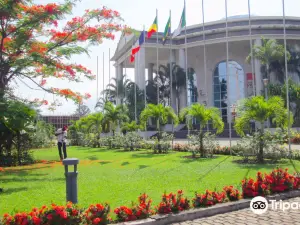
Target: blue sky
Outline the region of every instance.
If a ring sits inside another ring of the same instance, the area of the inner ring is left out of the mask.
[[[177,28],[183,7],[183,0],[81,0],[73,11],[72,17],[81,16],[85,9],[91,9],[98,8],[103,5],[116,10],[120,12],[124,20],[124,23],[136,29],[143,29],[144,24],[147,30],[155,18],[156,8],[158,9],[158,15],[159,31],[163,31],[169,15],[170,9],[172,13],[172,31]],[[104,71],[105,85],[109,83],[108,74],[108,52],[110,47],[112,56],[116,48],[120,35],[119,33],[114,41],[104,41],[103,44],[89,48],[90,53],[90,57],[84,55],[73,57],[71,62],[80,63],[90,69],[96,74],[96,64],[97,56],[99,56],[99,91],[101,91],[103,84],[102,80],[103,70],[103,51],[105,55],[105,66]],[[67,101],[61,98],[52,96],[41,91],[33,91],[19,83],[17,94],[23,97],[33,99],[37,97],[46,99],[50,101],[54,98],[60,100],[63,106],[57,108],[54,114],[67,114],[74,113],[76,106],[71,100]],[[89,81],[85,80],[81,83],[76,83],[54,79],[48,81],[49,86],[53,86],[61,88],[69,87],[73,90],[84,93],[88,92],[92,94],[92,98],[85,103],[93,110],[96,100],[96,81]],[[251,14],[259,16],[282,16],[282,0],[251,0]],[[218,20],[225,17],[225,0],[204,0],[205,18],[205,22]],[[187,16],[186,14],[187,26],[202,23],[202,0],[186,0],[186,6]],[[248,0],[228,0],[228,16],[248,14]],[[299,16],[300,0],[285,0],[286,16]],[[56,0],[35,0],[36,3],[61,2]],[[43,114],[52,114],[54,113],[48,111],[46,107],[42,107]],[[111,66],[111,76],[115,76],[115,71],[112,61]],[[129,77],[133,77],[133,71],[128,71]],[[33,87],[35,85],[28,83]]]

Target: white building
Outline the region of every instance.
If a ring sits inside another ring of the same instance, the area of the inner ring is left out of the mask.
[[[180,108],[184,107],[194,101],[211,106],[219,107],[225,122],[229,113],[229,109],[227,99],[227,94],[229,97],[229,105],[235,104],[240,99],[253,95],[253,90],[258,94],[263,93],[264,88],[262,79],[263,79],[260,69],[261,67],[259,60],[254,60],[254,64],[247,64],[246,59],[250,52],[250,44],[252,39],[252,45],[261,45],[261,38],[262,36],[268,39],[276,39],[283,44],[283,17],[251,17],[251,29],[250,29],[248,16],[235,18],[228,18],[228,40],[226,37],[226,21],[224,20],[206,23],[203,30],[202,24],[195,25],[187,27],[187,68],[194,68],[195,74],[198,97],[193,96],[185,90],[180,95]],[[149,40],[148,38],[139,52],[134,63],[130,63],[129,58],[132,46],[138,38],[133,35],[121,38],[116,51],[111,60],[115,62],[116,73],[118,78],[122,76],[124,68],[134,68],[136,81],[140,89],[144,89],[146,81],[153,79],[153,72],[157,66],[157,52],[156,35],[154,34]],[[166,65],[171,61],[185,69],[185,38],[182,31],[181,35],[172,40],[172,54],[170,54],[170,41],[168,40],[165,45],[162,45],[162,33],[159,33],[158,58],[158,64]],[[287,45],[300,46],[300,18],[290,17],[286,17],[286,29]],[[228,74],[226,73],[227,47],[227,39],[228,41]],[[252,85],[252,74],[255,74],[255,91]],[[176,108],[175,98],[173,97],[172,107]],[[298,81],[298,76],[291,75]]]

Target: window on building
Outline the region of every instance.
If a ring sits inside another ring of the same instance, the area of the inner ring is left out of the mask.
[[[228,61],[228,76],[226,73],[226,61],[221,61],[216,67],[214,71],[213,78],[213,92],[214,106],[220,109],[222,116],[224,122],[228,122],[228,117],[230,112],[228,112],[228,103],[230,109],[232,106],[237,104],[237,101],[245,97],[245,77],[244,72],[241,66],[237,62],[233,61]],[[229,99],[228,97],[229,94]]]
[[[194,103],[198,102],[197,81],[196,79],[197,77],[195,70],[193,68],[189,68],[188,71],[188,101],[188,105],[190,105]]]

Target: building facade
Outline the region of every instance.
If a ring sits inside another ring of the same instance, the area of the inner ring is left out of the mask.
[[[39,118],[47,123],[52,124],[55,128],[56,129],[63,128],[63,126],[69,126],[73,123],[71,122],[74,121],[79,120],[79,116],[73,115],[65,116],[67,115],[44,115]]]
[[[154,71],[156,71],[159,65],[166,65],[171,62],[176,64],[185,69],[187,61],[187,67],[193,74],[193,83],[196,88],[196,95],[192,88],[193,85],[189,82],[188,87],[184,89],[177,100],[173,96],[172,106],[177,111],[186,106],[194,102],[198,102],[205,105],[218,107],[222,113],[223,121],[227,121],[239,100],[257,94],[264,94],[264,89],[263,76],[261,70],[261,62],[253,59],[250,63],[246,62],[246,58],[251,52],[251,45],[262,46],[261,38],[276,39],[279,43],[283,43],[284,36],[283,21],[283,17],[251,17],[251,27],[247,16],[241,18],[229,18],[227,22],[228,29],[226,29],[226,21],[222,20],[203,24],[195,25],[187,27],[187,42],[185,45],[185,37],[183,33],[179,36],[162,44],[162,33],[158,33],[159,44],[157,45],[156,34],[146,40],[137,55],[134,63],[130,63],[129,59],[132,47],[138,38],[133,35],[123,36],[120,40],[117,49],[111,60],[115,62],[116,75],[119,80],[124,73],[124,68],[134,68],[135,74],[135,81],[141,90],[145,90],[146,80],[152,80],[155,76]],[[300,46],[300,18],[290,17],[286,17],[286,31],[287,45],[297,48]],[[298,75],[294,74],[288,74],[295,82],[300,82]],[[269,82],[277,82],[275,78]]]

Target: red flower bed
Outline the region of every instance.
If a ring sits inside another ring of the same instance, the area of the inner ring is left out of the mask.
[[[194,208],[205,207],[211,206],[216,204],[219,203],[226,202],[226,194],[225,192],[217,193],[219,192],[214,192],[207,190],[206,190],[205,194],[201,194],[195,193],[195,197],[193,200],[193,204]]]
[[[157,213],[162,214],[167,214],[173,212],[173,213],[177,213],[180,211],[186,210],[190,208],[189,201],[188,199],[183,197],[183,192],[182,190],[178,190],[177,193],[177,195],[172,193],[168,194],[168,196],[165,192],[162,197],[162,201],[161,202],[156,208]]]
[[[144,194],[143,194],[138,197],[139,204],[138,205],[134,204],[133,203],[131,209],[125,206],[121,206],[121,207],[115,209],[114,212],[117,216],[117,220],[121,222],[130,221],[147,218],[153,213],[151,209],[151,205],[152,201],[151,199],[148,199],[148,195]]]
[[[300,178],[292,175],[288,173],[288,169],[282,170],[284,169],[275,169],[277,170],[273,170],[270,174],[266,174],[263,176],[260,171],[257,174],[256,180],[252,179],[246,179],[242,181],[243,198],[244,197],[245,198],[259,196],[257,195],[263,196],[268,195],[274,193],[278,193],[295,189],[299,189],[300,185]]]
[[[17,213],[14,215],[5,214],[0,220],[0,224],[7,225],[78,225],[82,224],[89,225],[105,225],[112,222],[109,216],[110,208],[108,204],[101,204],[91,205],[85,210],[79,208],[71,203],[69,203],[65,206],[60,206],[52,204],[50,208],[44,206],[40,209],[34,208],[30,213]],[[299,189],[300,187],[300,178],[293,175],[289,174],[287,169],[275,169],[271,173],[262,175],[259,171],[255,179],[246,179],[242,181],[242,196],[245,198],[251,198],[259,195],[263,196],[275,193]],[[130,207],[124,206],[119,207],[114,210],[117,218],[117,222],[122,222],[143,219],[147,218],[154,213],[151,207],[151,199],[145,194],[141,194],[138,199],[138,204],[134,204]],[[241,196],[240,192],[232,186],[225,186],[222,192],[215,192],[207,190],[204,194],[195,193],[195,197],[192,202],[194,208],[207,207],[220,203],[239,200]],[[161,201],[159,205],[155,207],[155,213],[162,214],[177,213],[190,208],[190,202],[187,198],[183,197],[183,191],[179,190],[176,194],[172,193],[168,194],[164,193]]]

